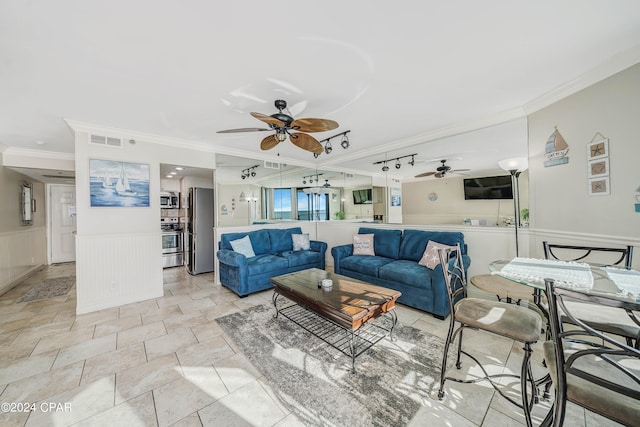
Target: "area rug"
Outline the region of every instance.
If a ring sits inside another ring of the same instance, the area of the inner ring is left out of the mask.
[[[243,353],[264,376],[277,395],[292,411],[305,426],[396,426],[407,425],[438,381],[443,347],[442,340],[412,327],[399,324],[394,330],[395,341],[384,338],[356,359],[356,373],[351,372],[351,358],[331,347],[282,315],[274,318],[275,309],[270,305],[264,304],[220,318],[216,321]]]
[[[36,283],[24,296],[17,301],[19,303],[43,300],[67,294],[75,282],[75,276],[68,276],[57,278],[47,279],[41,282]]]

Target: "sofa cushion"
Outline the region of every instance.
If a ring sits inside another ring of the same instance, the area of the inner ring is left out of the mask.
[[[310,250],[310,243],[309,234],[307,233],[305,234],[292,234],[291,237],[292,235],[293,250],[296,251],[306,250]]]
[[[221,234],[220,249],[225,249],[234,250],[230,243],[230,242],[241,238],[248,235],[251,241],[253,250],[256,255],[266,254],[270,253],[270,244],[269,235],[266,230],[255,230],[257,231],[245,232],[231,233]]]
[[[390,230],[380,229],[361,227],[359,230],[359,234],[374,234],[374,253],[378,256],[395,259],[398,259],[400,246],[402,235],[402,230]]]
[[[243,255],[248,258],[255,257],[255,255],[250,238],[247,234],[243,238],[231,241],[229,241],[234,251],[239,253]]]
[[[288,260],[282,257],[268,254],[264,254],[251,258],[247,258],[247,268],[249,277],[284,268],[284,269],[288,268]]]
[[[400,245],[399,258],[407,260],[418,261],[421,259],[429,240],[450,246],[454,246],[460,242],[463,254],[465,253],[464,240],[464,235],[459,232],[441,232],[405,229],[403,234],[402,241]]]
[[[289,251],[293,249],[292,234],[302,234],[301,227],[293,227],[295,228],[281,229],[270,229],[266,230],[269,235],[271,245],[271,249],[270,254],[276,254],[285,251]]]
[[[359,234],[353,236],[353,255],[375,256],[374,247],[374,234]]]
[[[434,272],[426,267],[420,265],[413,261],[405,260],[396,260],[380,267],[378,276],[382,279],[403,283],[416,288],[431,289],[431,277]]]
[[[284,258],[288,261],[288,267],[296,267],[308,264],[318,263],[321,259],[321,254],[318,252],[307,250],[301,251],[284,251],[279,255]]]
[[[427,245],[422,257],[418,263],[432,270],[440,263],[439,249],[456,249],[456,247],[441,244],[430,240]]]
[[[341,261],[341,269],[352,270],[364,274],[377,277],[379,268],[394,261],[393,259],[377,256],[371,256],[353,255],[345,258]]]

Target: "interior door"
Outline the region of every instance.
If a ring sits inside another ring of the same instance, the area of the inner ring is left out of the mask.
[[[50,263],[74,262],[76,258],[75,250],[76,213],[75,192],[75,186],[53,184],[49,186],[49,212],[50,256]]]

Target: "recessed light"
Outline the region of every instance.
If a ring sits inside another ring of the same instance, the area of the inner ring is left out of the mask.
[[[174,171],[173,171],[169,173],[172,175],[176,175],[178,173]]]
[[[37,140],[35,143],[38,145],[44,145],[47,143],[41,140]]]
[[[176,167],[175,170],[181,171],[185,168],[182,167]]]
[[[171,178],[174,176],[170,175],[167,175],[166,178]]]

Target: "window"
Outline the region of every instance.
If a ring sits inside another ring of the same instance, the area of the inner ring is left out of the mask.
[[[292,219],[292,203],[291,188],[275,188],[273,191],[274,198],[273,215],[273,219],[277,220],[288,219]]]
[[[300,220],[329,220],[329,197],[325,194],[307,194],[301,189],[297,189],[297,196],[298,218]]]

